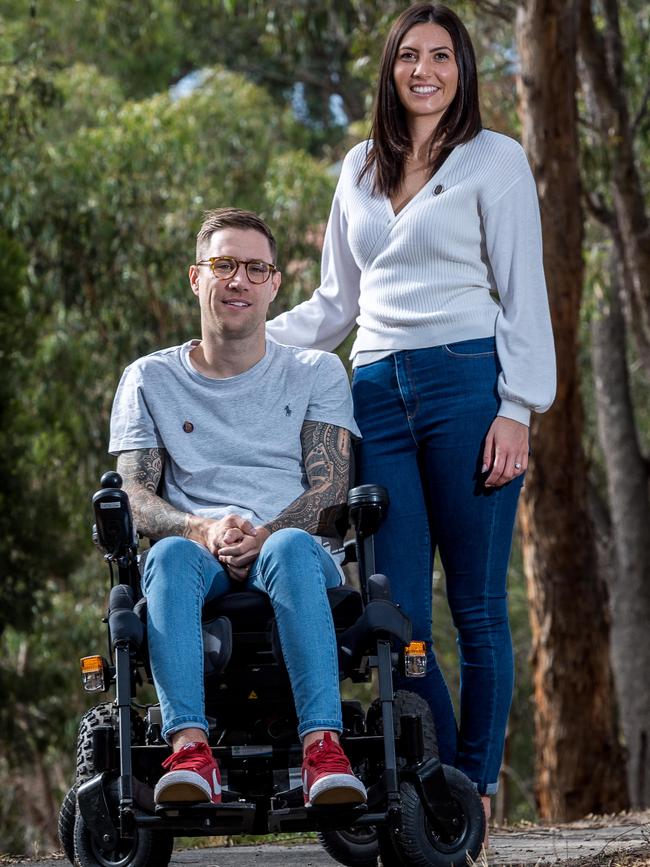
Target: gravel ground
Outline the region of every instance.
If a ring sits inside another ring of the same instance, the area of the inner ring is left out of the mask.
[[[481,857],[476,863],[477,867],[548,867],[553,864],[567,867],[650,867],[650,811],[643,813],[601,817],[590,817],[580,822],[555,826],[527,825],[494,829],[491,835],[491,849],[487,857]],[[174,852],[171,863],[175,867],[183,865],[197,865],[201,867],[333,867],[336,863],[317,845],[266,845],[228,846],[179,850]],[[34,867],[61,867],[68,863],[62,854],[55,854],[37,859],[19,859],[0,856],[0,864],[28,864]]]

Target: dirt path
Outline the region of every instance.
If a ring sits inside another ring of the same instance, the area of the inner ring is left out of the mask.
[[[627,864],[650,865],[650,811],[642,814],[633,814],[617,817],[597,817],[568,825],[548,826],[527,826],[511,829],[499,829],[492,834],[493,850],[488,861],[490,867],[504,865],[545,865],[549,864],[578,865],[604,865]]]
[[[496,829],[491,836],[492,847],[487,860],[479,859],[476,867],[547,867],[553,865],[564,867],[650,867],[650,810],[640,814],[630,814],[613,817],[597,817],[568,825],[546,826],[534,825]],[[206,849],[186,849],[174,852],[171,863],[175,867],[194,865],[198,867],[333,867],[336,863],[317,845],[261,845],[255,846],[217,847]],[[12,859],[0,857],[0,864],[28,864],[32,867],[62,867],[68,863],[63,856],[57,854],[41,859]]]

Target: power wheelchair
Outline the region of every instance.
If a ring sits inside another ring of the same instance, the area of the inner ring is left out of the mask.
[[[164,867],[170,862],[175,836],[262,834],[315,831],[328,854],[347,867],[376,867],[379,858],[384,867],[461,865],[480,854],[485,825],[481,800],[465,775],[438,761],[433,721],[427,703],[413,692],[392,689],[396,670],[415,677],[422,673],[423,649],[411,642],[411,622],[391,600],[388,578],[375,572],[373,537],[388,508],[388,493],[377,485],[353,487],[335,522],[342,538],[351,525],[355,538],[346,544],[346,559],[358,561],[360,592],[344,585],[328,591],[339,651],[340,677],[358,683],[370,681],[374,670],[378,696],[365,713],[359,701],[343,701],[343,748],[368,791],[368,804],[352,806],[304,807],[300,775],[302,758],[294,705],[270,602],[264,594],[250,591],[233,592],[206,605],[203,612],[204,663],[206,715],[210,723],[209,742],[222,770],[223,804],[155,806],[152,793],[170,749],[162,737],[159,705],[135,703],[137,687],[152,682],[147,650],[145,599],[141,599],[138,545],[127,496],[118,473],[107,472],[93,498],[95,521],[93,538],[111,569],[111,586],[107,616],[109,659],[95,655],[81,660],[82,679],[88,691],[115,689],[115,699],[90,709],[79,725],[75,782],[63,801],[59,816],[59,838],[69,861],[81,867]]]

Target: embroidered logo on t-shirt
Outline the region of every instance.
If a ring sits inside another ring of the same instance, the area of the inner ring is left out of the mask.
[[[193,432],[194,428],[194,426],[190,421],[186,420],[183,424],[183,431],[187,433],[189,433]]]

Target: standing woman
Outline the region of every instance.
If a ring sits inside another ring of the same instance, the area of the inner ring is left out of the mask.
[[[388,35],[381,61],[371,140],[356,146],[346,155],[332,206],[323,249],[322,282],[312,298],[268,323],[268,334],[278,342],[332,350],[359,324],[353,349],[355,417],[363,435],[358,462],[359,481],[382,484],[389,489],[391,506],[376,540],[377,566],[390,577],[394,598],[413,620],[413,638],[428,642],[427,677],[404,684],[429,700],[436,722],[441,760],[462,770],[476,784],[489,817],[489,796],[496,792],[513,684],[513,656],[507,609],[506,578],[518,497],[528,462],[530,413],[548,409],[555,394],[554,350],[543,269],[539,211],[534,181],[522,147],[511,138],[481,128],[475,55],[466,28],[453,12],[439,4],[417,3],[399,16]],[[450,696],[432,651],[432,569],[436,547],[445,571],[448,600],[457,632],[461,671],[460,717],[458,734]]]

